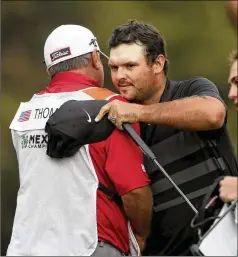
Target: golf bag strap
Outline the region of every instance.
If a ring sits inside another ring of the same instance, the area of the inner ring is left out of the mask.
[[[91,87],[93,88],[88,88],[82,91],[92,97],[96,100],[108,100],[114,96],[117,95],[119,95],[105,88],[99,88]],[[120,206],[122,206],[122,201],[120,196],[114,191],[110,189],[103,185],[104,184],[99,183],[98,189],[104,193],[108,198],[109,199],[113,201]]]
[[[104,186],[103,184],[99,183],[98,189],[104,193],[106,196],[107,194],[108,199],[114,201],[117,205],[122,206],[122,200],[118,193],[117,193],[114,191]]]

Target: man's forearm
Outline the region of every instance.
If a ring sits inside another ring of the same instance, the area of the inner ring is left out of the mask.
[[[223,126],[225,115],[225,107],[221,101],[213,97],[204,97],[194,96],[178,100],[150,105],[145,106],[141,106],[140,114],[139,118],[141,122],[149,123],[154,124],[171,126],[184,129],[198,130],[217,129]]]
[[[152,209],[153,203],[151,191],[149,187],[144,187],[142,188],[136,189],[127,194],[123,196],[122,197],[123,204],[125,212],[131,224],[135,234],[144,239],[146,239],[148,236],[150,232],[151,221],[152,215]]]

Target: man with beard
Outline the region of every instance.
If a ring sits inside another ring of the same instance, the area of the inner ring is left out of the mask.
[[[160,32],[150,25],[134,21],[124,24],[114,29],[109,43],[110,53],[109,65],[113,84],[122,96],[133,103],[126,103],[115,101],[104,106],[96,117],[96,121],[100,121],[106,113],[115,126],[122,130],[122,122],[142,122],[142,137],[152,150],[161,164],[195,206],[199,208],[204,197],[216,178],[223,175],[237,175],[237,164],[226,128],[227,114],[226,106],[220,96],[217,87],[208,79],[201,77],[190,78],[183,81],[172,81],[167,78],[168,64],[165,42]],[[194,214],[172,186],[153,164],[145,159],[146,168],[151,180],[151,187],[154,199],[152,229],[143,255],[190,255],[190,246],[198,241],[196,232],[191,229],[190,224]]]

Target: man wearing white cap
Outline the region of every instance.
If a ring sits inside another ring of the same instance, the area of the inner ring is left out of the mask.
[[[150,231],[150,224],[152,208],[152,199],[151,192],[148,186],[149,180],[143,168],[143,157],[142,153],[129,136],[117,129],[105,140],[98,143],[83,145],[72,157],[64,158],[51,158],[46,154],[47,138],[45,131],[45,125],[49,117],[64,103],[69,100],[110,100],[119,99],[126,101],[121,97],[102,87],[104,82],[103,66],[99,56],[100,49],[92,32],[82,26],[72,25],[64,25],[55,29],[47,38],[44,48],[44,56],[48,74],[52,77],[48,86],[38,94],[34,95],[30,101],[21,104],[10,126],[14,146],[16,151],[19,164],[20,184],[17,200],[17,206],[14,221],[11,240],[7,252],[7,256],[88,256],[92,255],[101,256],[120,256],[130,254],[138,255]],[[139,134],[139,124],[135,124],[134,128]],[[88,113],[88,122],[94,122]]]

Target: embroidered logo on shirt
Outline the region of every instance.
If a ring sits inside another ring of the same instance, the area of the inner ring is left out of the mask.
[[[32,110],[26,110],[28,111],[23,111],[20,115],[19,119],[16,121],[20,122],[23,122],[29,120],[29,119],[31,115]]]

